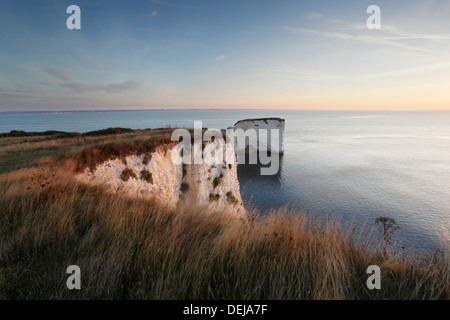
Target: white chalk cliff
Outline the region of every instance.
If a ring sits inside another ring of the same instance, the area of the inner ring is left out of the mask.
[[[248,141],[244,147],[237,145],[235,150],[231,144],[222,144],[224,157],[224,161],[220,164],[208,164],[206,160],[199,164],[183,164],[173,160],[182,155],[176,143],[158,146],[151,154],[134,155],[128,156],[124,159],[112,159],[98,165],[93,169],[87,168],[75,177],[84,184],[101,186],[108,192],[129,197],[139,197],[154,200],[169,207],[174,208],[181,202],[194,205],[206,205],[218,210],[225,209],[239,215],[245,215],[246,213],[240,193],[240,187],[237,175],[237,162],[235,153],[248,148]],[[282,154],[284,150],[283,138],[286,120],[278,118],[265,118],[263,119],[247,119],[235,123],[234,130],[241,129],[245,132],[249,129],[254,129],[259,143],[255,148],[259,150],[265,150]],[[276,142],[272,147],[271,129],[276,129]],[[267,139],[260,139],[262,130],[267,131]],[[213,142],[205,143],[205,149]],[[195,157],[191,154],[191,161]]]
[[[172,161],[172,152],[180,152],[174,148],[175,144],[158,146],[152,154],[127,156],[125,160],[119,159],[112,159],[96,166],[95,170],[87,169],[76,176],[78,180],[86,184],[103,186],[106,191],[119,195],[152,199],[173,208],[181,201],[196,205],[208,205],[215,209],[226,209],[240,215],[244,215],[245,211],[240,192],[239,182],[237,176],[237,163],[211,164],[177,164]],[[236,157],[231,147],[233,157]]]

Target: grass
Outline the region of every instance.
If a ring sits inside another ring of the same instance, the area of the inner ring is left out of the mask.
[[[212,211],[207,207],[179,206],[174,210],[148,200],[111,196],[100,187],[87,187],[75,182],[72,172],[76,169],[76,155],[94,146],[92,141],[82,150],[66,151],[68,156],[58,160],[55,156],[0,175],[0,299],[261,299],[449,299],[450,290],[449,261],[447,254],[432,253],[423,257],[395,254],[383,255],[383,244],[379,244],[371,234],[372,229],[366,226],[343,225],[336,219],[321,221],[304,213],[280,208],[263,215],[252,209],[249,218],[237,218],[225,211]],[[67,266],[79,265],[82,273],[82,290],[70,292],[65,286]],[[382,271],[381,290],[370,290],[366,288],[367,275],[366,270],[369,265],[379,265]],[[95,148],[100,149],[112,141],[102,136]],[[114,139],[125,142],[128,132]],[[29,144],[26,149],[34,153],[35,148]],[[154,134],[156,141],[163,135]],[[148,133],[139,138],[147,139]]]
[[[62,149],[55,147],[50,147],[48,148],[14,152],[10,152],[6,154],[0,156],[0,174],[17,170],[24,167],[28,167],[37,163],[39,159],[42,159],[46,157],[51,157],[57,155]]]

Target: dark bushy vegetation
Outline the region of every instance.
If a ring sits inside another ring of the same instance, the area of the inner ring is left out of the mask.
[[[151,184],[153,184],[153,178],[152,173],[145,169],[141,171],[140,174],[141,179]]]
[[[182,183],[180,187],[180,191],[183,193],[187,192],[189,189],[189,185],[186,183]]]
[[[116,127],[114,128],[110,128],[98,130],[87,132],[82,135],[87,136],[98,136],[116,134],[120,134],[134,132],[135,130],[127,128],[124,128]]]
[[[213,184],[214,188],[218,187],[221,183],[222,182],[221,177],[217,177],[213,180]]]
[[[231,191],[226,193],[227,201],[231,204],[238,204],[239,201],[237,199],[233,194]]]
[[[141,140],[123,141],[108,143],[101,145],[94,145],[86,148],[75,155],[76,171],[79,172],[83,170],[87,167],[94,167],[99,164],[111,159],[123,159],[127,156],[132,155],[139,155],[147,153],[152,153],[155,149],[159,145],[171,142],[169,133],[153,140],[145,139]]]
[[[28,132],[16,130],[12,130],[8,133],[0,133],[0,138],[9,137],[25,137],[40,136],[42,137],[53,136],[53,138],[74,137],[82,135],[79,133],[74,133],[59,131],[55,131],[33,132]]]
[[[219,194],[215,194],[211,193],[209,196],[209,200],[210,202],[214,201],[218,201],[220,199],[220,195]]]
[[[148,165],[151,160],[151,155],[145,155],[143,158],[142,164],[146,166]]]
[[[125,168],[121,174],[120,178],[125,182],[126,182],[131,178],[137,179],[137,175],[136,174],[133,170],[129,168]]]
[[[120,134],[134,132],[135,130],[127,128],[114,127],[116,128],[110,128],[92,131],[84,133],[79,133],[60,131],[50,130],[42,132],[28,132],[17,130],[12,130],[8,133],[0,133],[0,137],[21,137],[44,136],[54,136],[54,138],[66,137],[85,136],[99,136],[116,134]]]

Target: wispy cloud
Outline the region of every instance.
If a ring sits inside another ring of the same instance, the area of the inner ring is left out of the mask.
[[[0,88],[0,98],[5,99],[32,99],[36,97],[31,95],[30,95],[24,92],[15,91],[11,91],[11,90],[6,91]]]
[[[338,78],[336,75],[327,74],[319,72],[312,70],[308,70],[299,68],[295,68],[284,66],[269,66],[260,70],[256,75],[262,77],[274,78],[278,77],[286,79],[301,78],[307,80],[330,80]]]
[[[283,29],[289,32],[299,34],[324,37],[341,40],[360,42],[401,49],[419,52],[426,52],[430,53],[434,51],[428,46],[418,45],[416,41],[415,45],[409,40],[434,41],[446,41],[450,40],[450,34],[446,33],[441,34],[439,33],[421,33],[405,32],[398,27],[387,23],[383,23],[380,32],[372,32],[368,35],[368,30],[364,20],[360,22],[355,22],[336,19],[328,17],[318,12],[308,12],[303,17],[308,20],[322,19],[321,24],[328,26],[328,30],[318,30],[306,28],[299,28],[288,26]]]
[[[145,85],[141,82],[133,80],[129,80],[122,82],[109,84],[105,86],[104,86],[103,90],[106,92],[111,93],[119,93],[129,91],[136,90],[144,86],[142,85]]]
[[[214,59],[217,61],[221,61],[225,59],[227,57],[225,55],[222,55],[218,56]]]
[[[126,81],[107,84],[91,84],[77,81],[71,76],[69,72],[64,69],[56,67],[44,67],[43,71],[64,82],[56,85],[65,88],[71,89],[75,92],[80,93],[96,92],[119,93],[136,90],[143,87],[144,83],[134,80],[128,80]]]
[[[156,5],[160,5],[170,7],[191,8],[200,8],[197,6],[192,5],[180,4],[176,3],[162,0],[151,0],[151,4],[152,3]]]
[[[377,73],[365,76],[364,79],[374,79],[390,77],[410,75],[415,74],[419,74],[446,70],[450,69],[450,62],[446,62],[444,63],[434,64],[430,65],[408,68],[397,70],[385,72]]]
[[[384,37],[369,36],[361,35],[355,35],[347,33],[337,32],[332,32],[309,29],[289,27],[284,27],[285,30],[292,33],[298,34],[315,36],[319,36],[336,39],[354,41],[374,44],[392,47],[422,52],[431,52],[430,50],[418,47],[410,46],[397,42],[392,39]]]
[[[73,79],[69,73],[65,70],[59,67],[47,66],[48,67],[43,67],[42,70],[46,73],[60,80],[65,81],[72,81]]]
[[[324,16],[320,13],[316,12],[309,12],[305,14],[304,15],[303,17],[307,20],[314,20],[322,18]]]
[[[71,89],[78,93],[98,92],[117,93],[121,93],[136,90],[142,87],[144,85],[140,81],[129,80],[124,82],[112,83],[107,85],[97,84],[89,84],[77,82],[70,82],[58,84],[58,86]]]
[[[158,14],[157,10],[155,10],[151,12],[144,15],[145,18],[152,18],[157,16]]]
[[[429,34],[415,33],[406,32],[395,26],[389,24],[383,23],[381,26],[381,30],[385,32],[385,36],[382,37],[388,40],[406,40],[410,39],[433,40],[450,40],[450,34],[439,34],[433,33]],[[339,25],[341,29],[346,30],[367,30],[366,24],[362,23],[354,23],[342,20],[334,19],[329,19],[328,21]]]

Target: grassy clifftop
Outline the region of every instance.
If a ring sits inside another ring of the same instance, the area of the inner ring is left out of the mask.
[[[77,164],[88,165],[102,159],[105,155],[120,156],[129,152],[138,152],[142,146],[164,143],[170,135],[170,130],[144,130],[108,135],[54,137],[42,136],[8,137],[0,138],[0,159],[2,171],[0,178],[0,299],[30,298],[41,299],[91,299],[95,298],[116,299],[449,299],[450,286],[448,257],[436,254],[423,257],[382,256],[380,246],[371,238],[369,227],[353,230],[353,226],[343,225],[336,220],[320,221],[301,212],[290,212],[282,208],[267,215],[254,212],[250,219],[237,219],[225,212],[212,212],[205,208],[179,207],[173,211],[147,200],[134,200],[107,195],[102,189],[83,186],[74,181],[73,176]],[[79,265],[82,273],[82,290],[70,292],[66,287],[68,265]],[[369,290],[366,286],[368,265],[379,265],[382,271],[381,290]]]

